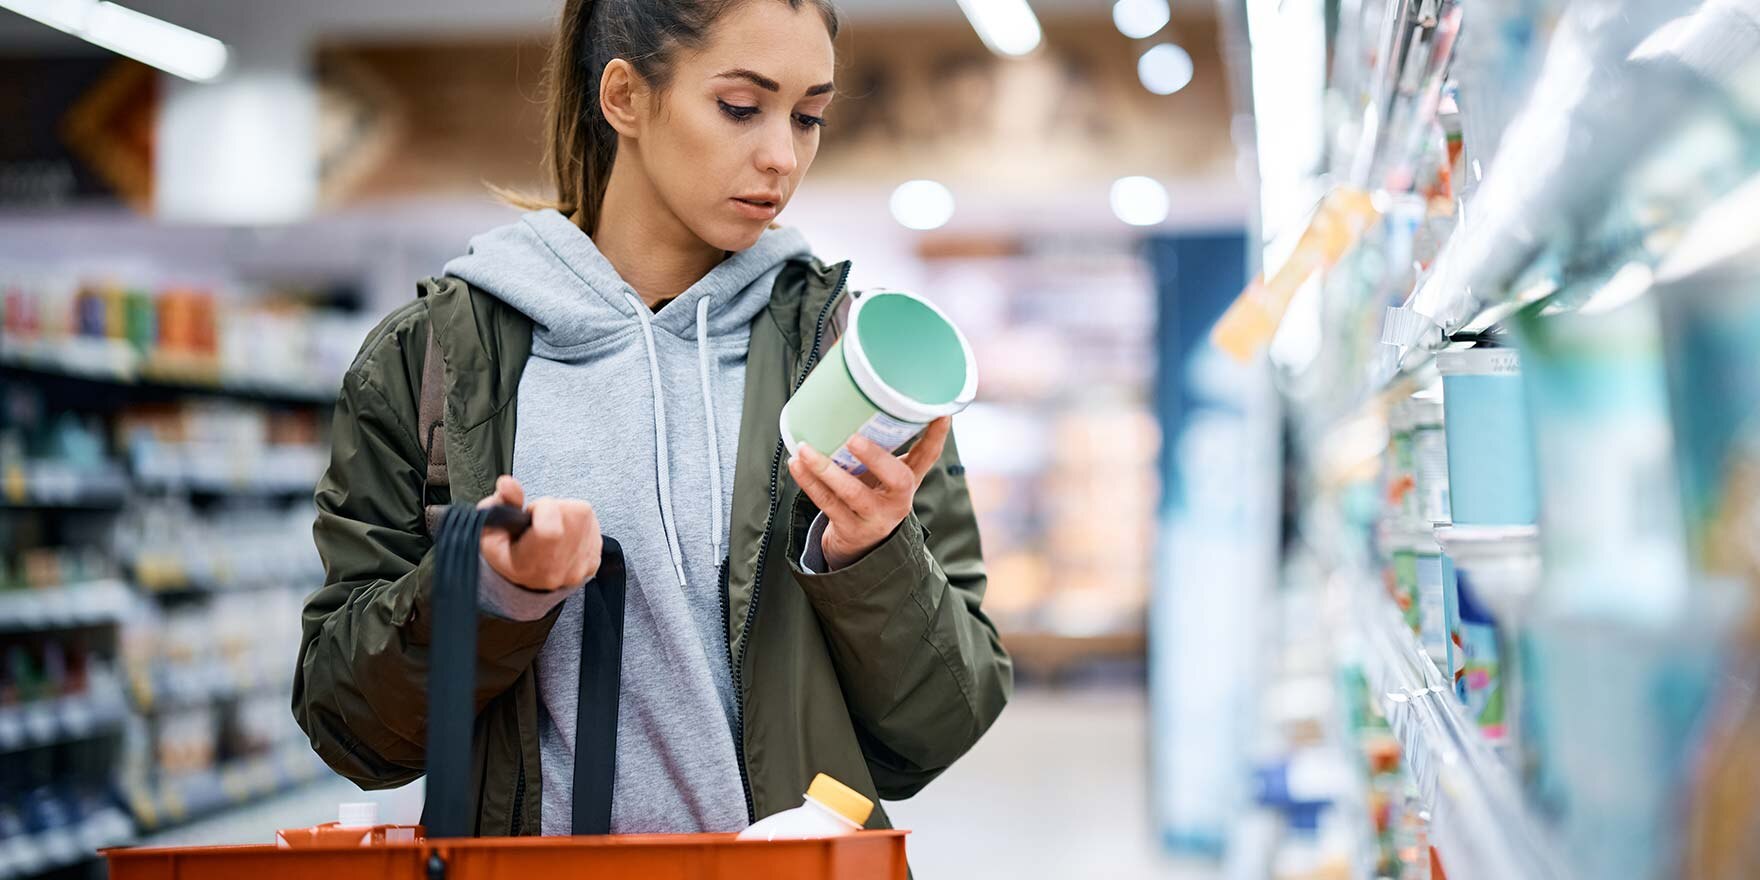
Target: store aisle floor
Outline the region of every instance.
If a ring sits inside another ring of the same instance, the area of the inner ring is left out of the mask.
[[[917,880],[1034,880],[1047,877],[1059,880],[1213,880],[1221,874],[1211,863],[1166,857],[1154,844],[1148,816],[1146,698],[1140,689],[1111,688],[1103,690],[1022,690],[977,747],[914,800],[887,805],[897,825],[914,830],[907,844]],[[362,793],[337,780],[251,808],[241,809],[147,842],[172,845],[268,842],[274,828],[307,825],[332,819],[339,800],[375,800],[387,821],[414,821],[419,816],[422,790],[419,783],[397,791]]]
[[[1019,691],[994,727],[968,755],[915,799],[887,806],[896,824],[914,830],[907,847],[918,880],[987,880],[991,878],[1101,878],[1112,880],[1208,880],[1220,874],[1212,864],[1166,858],[1155,845],[1148,816],[1146,696],[1140,689]]]

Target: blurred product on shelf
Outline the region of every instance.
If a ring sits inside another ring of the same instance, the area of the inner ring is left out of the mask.
[[[0,275],[5,300],[4,333],[0,340],[5,365],[130,381],[145,381],[305,394],[318,398],[332,396],[373,319],[358,312],[305,305],[296,294],[227,285],[199,286],[73,280],[63,273],[36,271]]]
[[[1449,521],[1457,525],[1523,525],[1537,522],[1538,504],[1528,426],[1529,407],[1524,398],[1520,354],[1512,349],[1475,348],[1439,353],[1436,363],[1442,376],[1447,429],[1446,458],[1451,516]]]
[[[126,408],[116,416],[117,444],[125,450],[136,481],[144,487],[201,492],[257,491],[286,494],[304,494],[315,486],[329,457],[317,414],[310,411],[283,411],[230,402],[214,402]]]
[[[1759,179],[1734,193],[1720,211],[1708,213],[1660,270],[1658,291],[1670,392],[1670,413],[1680,465],[1686,539],[1694,591],[1716,606],[1732,593],[1740,611],[1727,674],[1713,697],[1703,752],[1693,759],[1691,811],[1680,869],[1682,875],[1709,880],[1728,880],[1749,875],[1760,861],[1760,788],[1752,783],[1760,772],[1760,701],[1753,698],[1760,683],[1760,243],[1749,220],[1760,196]]]
[[[0,497],[11,506],[113,506],[120,503],[127,490],[127,477],[108,455],[101,420],[91,415],[65,411],[49,416],[42,395],[25,384],[8,382],[5,388],[5,418],[0,423]]]
[[[306,588],[300,586],[215,596],[203,604],[151,610],[123,631],[121,651],[128,673],[129,694],[139,715],[131,725],[119,774],[130,807],[143,827],[154,828],[197,817],[228,802],[276,791],[311,777],[309,747],[285,710],[291,693],[287,674],[297,660],[299,610]]]
[[[1054,673],[1084,658],[1141,657],[1140,638],[1148,592],[1157,486],[1155,462],[1160,442],[1149,399],[1154,325],[1152,290],[1140,257],[1125,249],[1033,250],[987,257],[942,257],[928,261],[925,291],[958,291],[930,296],[969,339],[984,381],[977,402],[954,421],[991,576],[985,606],[1025,674]]]
[[[222,591],[270,586],[298,586],[308,588],[322,580],[323,566],[308,536],[314,514],[308,501],[295,502],[283,507],[241,506],[198,509],[176,496],[138,502],[117,520],[114,542],[115,553],[140,588],[147,591]]]
[[[127,664],[131,696],[141,712],[166,711],[192,706],[205,706],[278,687],[288,691],[288,673],[297,658],[298,609],[306,588],[293,587],[214,597],[207,605],[148,612],[123,632],[123,654]],[[293,608],[292,623],[279,622],[268,613]]]
[[[78,741],[113,731],[128,712],[120,679],[112,663],[98,652],[92,634],[61,632],[8,637],[0,673],[0,752]]]
[[[1752,696],[1760,675],[1760,539],[1752,502],[1760,340],[1753,295],[1760,269],[1751,219],[1760,201],[1760,145],[1752,86],[1760,61],[1760,13],[1750,4],[1720,0],[1419,2],[1346,3],[1325,42],[1332,61],[1324,138],[1331,174],[1303,185],[1361,189],[1379,216],[1321,268],[1317,307],[1285,314],[1270,350],[1296,431],[1302,533],[1286,589],[1343,593],[1353,612],[1329,649],[1348,673],[1357,664],[1404,755],[1409,784],[1392,802],[1399,865],[1382,864],[1377,876],[1428,876],[1433,864],[1453,879],[1747,877],[1760,862],[1760,801],[1751,792],[1760,720]],[[1268,75],[1282,59],[1260,57],[1254,21],[1254,76]],[[1349,734],[1369,749],[1377,734],[1364,727]]]

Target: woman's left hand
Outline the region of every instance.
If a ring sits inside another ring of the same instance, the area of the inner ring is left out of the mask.
[[[917,488],[941,456],[950,428],[949,416],[931,422],[913,448],[901,458],[886,451],[860,435],[852,438],[846,447],[868,469],[865,478],[849,474],[817,450],[803,444],[789,463],[789,471],[799,486],[827,518],[820,545],[829,569],[838,570],[859,560],[886,539],[909,516]]]

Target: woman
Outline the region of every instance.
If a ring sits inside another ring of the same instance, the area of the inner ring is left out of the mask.
[[[567,0],[551,65],[551,157],[558,202],[484,235],[369,336],[341,388],[331,465],[317,491],[316,539],[328,581],[307,603],[293,709],[317,751],[334,769],[366,788],[398,786],[423,775],[427,656],[431,553],[423,506],[437,500],[525,505],[534,525],[516,542],[494,531],[482,538],[476,740],[477,834],[569,834],[577,719],[582,631],[580,601],[599,565],[602,529],[625,548],[628,582],[609,827],[615,833],[728,831],[797,804],[815,772],[825,772],[877,799],[909,798],[967,750],[998,716],[1012,688],[1011,663],[979,606],[986,582],[971,505],[946,419],[934,424],[902,458],[867,445],[853,448],[874,476],[858,481],[809,448],[781,467],[780,406],[830,344],[849,266],[817,262],[798,233],[772,225],[814,160],[832,90],[836,15],[828,0]],[[428,438],[418,428],[424,371],[444,386],[444,416]],[[446,484],[424,485],[441,461]]]

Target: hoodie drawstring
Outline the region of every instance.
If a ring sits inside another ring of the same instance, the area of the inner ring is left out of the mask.
[[[719,567],[721,561],[722,503],[722,471],[713,387],[713,373],[709,343],[708,317],[711,297],[705,294],[698,302],[697,317],[697,338],[701,384],[707,424],[707,440],[711,489],[710,498],[711,523],[710,546],[712,563]]]
[[[625,292],[625,296],[634,309],[642,327],[649,363],[653,397],[658,487],[663,529],[666,535],[679,587],[686,588],[687,584],[673,511],[663,387],[651,320],[651,311],[643,301],[632,293]]]

